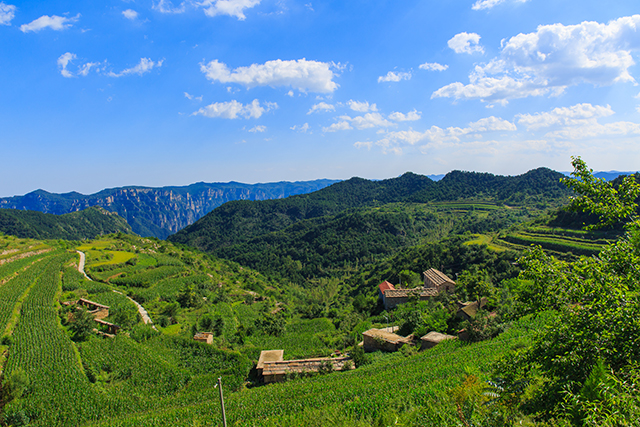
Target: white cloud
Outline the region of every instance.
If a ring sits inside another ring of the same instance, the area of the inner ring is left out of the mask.
[[[239,67],[231,72],[227,65],[216,60],[212,61],[207,64],[201,64],[201,70],[209,80],[225,83],[237,83],[250,88],[258,86],[268,86],[275,87],[280,86],[291,87],[302,92],[331,93],[339,87],[333,80],[334,74],[332,69],[336,65],[315,61],[308,61],[304,58],[299,60],[279,60],[268,61],[264,64],[253,64],[248,67]]]
[[[378,83],[385,82],[398,82],[402,80],[407,80],[411,79],[411,73],[409,72],[397,72],[389,71],[386,76],[382,76],[378,77]]]
[[[490,9],[508,0],[477,0],[472,6],[472,10],[477,10]],[[515,0],[516,3],[524,3],[528,0]]]
[[[289,91],[288,91],[286,95],[290,97],[293,97],[294,96],[294,92],[291,90]]]
[[[599,118],[613,115],[615,113],[608,104],[606,107],[600,106],[594,106],[588,103],[583,103],[568,107],[556,108],[549,112],[530,114],[520,114],[516,116],[518,123],[522,124],[529,130],[535,130],[556,125],[571,126],[583,126],[593,122]]]
[[[332,105],[324,102],[320,102],[320,103],[313,105],[309,111],[308,110],[307,114],[311,114],[316,112],[327,111],[335,111],[335,107]]]
[[[415,121],[420,119],[421,117],[421,112],[417,112],[414,108],[414,110],[406,114],[406,115],[402,113],[398,112],[394,112],[389,115],[389,119],[396,121]]]
[[[78,21],[80,14],[79,14],[74,17],[68,18],[54,15],[50,17],[46,15],[40,17],[28,24],[23,24],[20,28],[21,31],[26,33],[30,31],[37,32],[43,29],[48,28],[58,31],[71,27],[72,24]]]
[[[153,9],[157,10],[162,13],[171,14],[177,14],[185,12],[186,8],[186,2],[182,2],[178,7],[174,6],[170,0],[160,0],[153,5]]]
[[[377,107],[375,103],[370,105],[368,102],[361,102],[350,100],[347,103],[347,104],[351,110],[355,111],[360,112],[378,111]]]
[[[57,61],[58,67],[60,68],[60,72],[63,77],[69,78],[74,77],[73,73],[67,70],[67,66],[72,60],[76,59],[76,55],[72,53],[68,52],[60,56]]]
[[[267,127],[263,125],[258,125],[248,130],[248,132],[254,133],[258,132],[262,133],[266,131],[267,129]]]
[[[296,130],[300,132],[305,133],[309,130],[309,125],[310,124],[306,123],[300,126],[296,125],[295,125],[290,128],[290,129],[295,131]]]
[[[87,76],[92,68],[97,68],[98,70],[101,64],[99,63],[93,62],[89,62],[79,66],[78,73],[78,75],[85,77]]]
[[[131,9],[128,9],[122,12],[122,13],[124,17],[130,20],[134,20],[138,17],[138,13],[135,11]]]
[[[479,43],[481,37],[475,33],[468,33],[464,32],[456,35],[447,42],[448,46],[457,53],[466,53],[471,54],[475,52],[483,53],[484,49]]]
[[[584,83],[600,86],[610,85],[621,82],[635,82],[628,69],[635,64],[631,54],[640,50],[640,40],[637,29],[640,25],[640,14],[627,17],[623,17],[605,24],[585,21],[579,24],[566,26],[561,24],[539,26],[536,32],[517,35],[503,42],[500,56],[481,66],[476,66],[469,77],[470,81],[468,85],[458,82],[442,87],[432,94],[432,98],[441,97],[449,97],[457,99],[480,99],[484,101],[505,103],[510,99],[532,96],[559,95],[568,87]]]
[[[256,99],[250,104],[245,105],[235,100],[224,102],[214,103],[204,107],[191,114],[194,115],[202,115],[211,118],[216,118],[235,119],[239,117],[243,117],[247,119],[252,118],[259,118],[266,112],[272,109],[277,108],[277,104],[273,103],[266,103],[264,107],[260,105],[259,101]]]
[[[419,65],[419,68],[424,70],[433,71],[444,71],[448,69],[448,65],[444,65],[437,63],[426,63]]]
[[[384,127],[395,126],[396,124],[386,120],[380,113],[374,112],[372,113],[368,113],[361,116],[352,117],[345,115],[338,117],[342,122],[335,123],[328,128],[322,128],[326,131],[331,131],[352,129],[352,126],[360,130],[378,127]]]
[[[0,25],[10,25],[11,20],[15,17],[16,6],[12,5],[5,4],[4,2],[0,2]]]
[[[397,153],[401,153],[404,146],[413,146],[423,141],[436,145],[449,144],[462,144],[467,142],[461,142],[461,137],[468,136],[483,139],[483,133],[500,132],[511,132],[517,130],[516,126],[512,123],[497,117],[492,116],[469,123],[467,127],[462,128],[458,127],[451,127],[444,129],[437,126],[433,126],[429,129],[423,132],[416,131],[412,129],[399,131],[386,132],[382,138],[374,144],[381,147],[384,153],[390,152]],[[373,143],[364,143],[360,142],[355,146],[360,147],[369,146]]]
[[[110,72],[108,75],[112,77],[119,77],[127,75],[134,74],[142,75],[150,71],[154,68],[161,67],[164,61],[165,60],[160,60],[155,62],[148,58],[141,58],[140,62],[134,67],[126,69],[119,73]]]
[[[186,92],[184,92],[185,97],[189,99],[189,100],[193,100],[202,101],[203,97],[202,95],[198,97],[194,97],[196,96],[190,94]]]
[[[241,20],[245,20],[244,10],[251,8],[259,4],[261,0],[205,0],[197,5],[204,7],[205,14],[210,17],[213,17],[217,15],[226,15],[235,17]]]
[[[328,127],[323,127],[323,132],[333,132],[342,130],[346,130],[353,129],[350,125],[348,121],[342,121],[340,122],[334,123]]]

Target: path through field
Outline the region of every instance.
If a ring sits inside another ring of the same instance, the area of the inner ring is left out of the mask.
[[[142,305],[128,296],[124,295],[122,292],[115,290],[112,291],[125,296],[130,300],[136,305],[141,316],[145,324],[152,324],[154,329],[156,328],[147,312]],[[92,279],[86,274],[84,270],[85,262],[85,254],[81,251],[77,251],[80,256],[80,260],[78,266],[78,271],[84,275],[86,279],[92,281]]]

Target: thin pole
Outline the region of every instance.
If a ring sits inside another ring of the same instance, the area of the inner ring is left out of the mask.
[[[222,385],[221,381],[221,377],[219,377],[218,380],[218,387],[219,389],[221,406],[223,423],[223,427],[227,427],[226,416],[224,403]]]

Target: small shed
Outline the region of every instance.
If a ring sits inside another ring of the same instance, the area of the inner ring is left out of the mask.
[[[348,369],[355,369],[354,363],[347,363],[352,359],[349,357],[333,357],[317,358],[294,360],[283,360],[283,356],[284,350],[269,350],[267,351],[262,351],[256,367],[256,369],[263,379],[265,383],[281,382],[285,380],[287,376],[293,374],[298,375],[307,373],[320,372],[323,368],[328,366],[334,371],[342,371]]]
[[[82,298],[77,301],[77,304],[86,307],[87,311],[91,314],[97,319],[103,319],[109,316],[109,306],[104,305]]]
[[[441,342],[445,340],[457,338],[454,336],[440,333],[438,332],[432,331],[427,334],[421,337],[421,350],[429,349],[435,346]]]
[[[212,345],[213,341],[213,333],[209,332],[199,332],[194,335],[194,340],[208,344]]]
[[[411,342],[410,338],[403,337],[394,333],[388,332],[376,328],[368,330],[363,333],[363,339],[364,337],[363,346],[364,350],[368,352],[379,350],[391,352],[395,352],[405,344]]]
[[[487,297],[483,297],[478,300],[472,302],[458,303],[459,308],[456,314],[457,317],[465,320],[470,321],[475,318],[478,311],[486,306],[487,301]]]
[[[440,271],[431,267],[428,271],[423,272],[424,278],[424,288],[430,288],[435,289],[439,292],[445,291],[449,293],[454,293],[456,286],[455,282],[446,275]]]

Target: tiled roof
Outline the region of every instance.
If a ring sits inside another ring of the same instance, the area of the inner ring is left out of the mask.
[[[438,290],[434,288],[413,288],[411,289],[398,289],[388,290],[384,292],[385,298],[397,298],[408,297],[414,295],[423,297],[432,296],[438,296]]]
[[[427,279],[436,286],[438,286],[444,283],[450,283],[455,285],[455,282],[443,273],[433,268],[431,268],[423,273],[426,279]]]
[[[390,282],[386,281],[385,281],[380,284],[379,285],[379,289],[383,294],[388,290],[394,290],[395,288]]]

